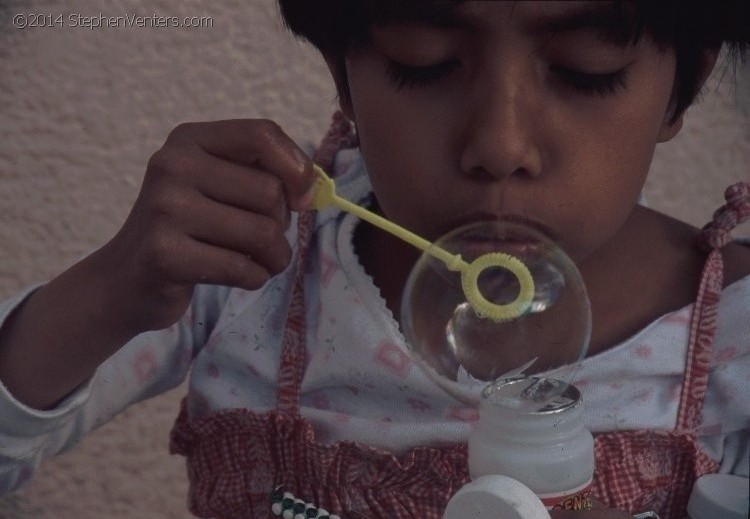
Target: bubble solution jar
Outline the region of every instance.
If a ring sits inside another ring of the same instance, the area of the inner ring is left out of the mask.
[[[553,379],[541,377],[525,377],[493,383],[483,390],[479,412],[480,418],[469,439],[468,445],[470,474],[473,480],[488,475],[506,475],[522,483],[535,493],[548,509],[581,510],[591,508],[591,486],[594,468],[593,437],[583,424],[583,406],[579,391],[572,385]]]

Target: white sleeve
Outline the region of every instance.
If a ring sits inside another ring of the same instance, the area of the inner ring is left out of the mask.
[[[39,411],[28,407],[16,400],[0,381],[0,495],[18,487],[29,479],[44,458],[50,457],[71,447],[92,430],[110,419],[131,404],[166,391],[180,384],[189,371],[193,358],[206,342],[228,296],[229,288],[212,286],[198,286],[195,291],[191,306],[181,320],[170,328],[137,336],[101,365],[91,379],[69,395],[52,410]],[[31,288],[10,300],[0,303],[0,327],[10,314],[35,288]]]

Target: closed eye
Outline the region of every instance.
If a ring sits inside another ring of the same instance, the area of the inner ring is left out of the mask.
[[[459,68],[462,64],[457,60],[449,60],[434,65],[424,66],[418,66],[406,65],[390,59],[386,68],[390,80],[394,83],[397,91],[406,88],[423,87],[438,83]]]
[[[562,83],[566,87],[578,93],[589,95],[596,94],[602,96],[614,94],[627,87],[627,80],[628,66],[610,73],[590,73],[578,71],[558,66],[551,66],[550,70]]]

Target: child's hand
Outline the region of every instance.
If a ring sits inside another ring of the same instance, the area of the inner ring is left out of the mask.
[[[118,234],[100,251],[102,259],[110,266],[115,290],[120,290],[135,320],[132,327],[144,330],[165,328],[180,318],[188,306],[194,286],[199,283],[217,284],[252,289],[260,288],[269,278],[285,269],[291,260],[290,246],[284,236],[290,220],[289,209],[300,210],[309,205],[314,178],[311,161],[274,122],[259,120],[228,120],[216,122],[182,124],[172,131],[163,147],[150,158],[140,194],[126,222]]]

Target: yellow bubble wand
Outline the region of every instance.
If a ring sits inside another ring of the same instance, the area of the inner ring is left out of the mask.
[[[499,322],[515,319],[528,311],[534,295],[534,281],[526,265],[517,258],[506,253],[498,252],[481,255],[470,263],[463,260],[460,254],[452,254],[390,221],[337,195],[334,181],[318,166],[313,166],[317,175],[313,204],[314,209],[320,210],[333,205],[344,211],[349,212],[427,253],[444,263],[450,271],[460,272],[462,289],[467,301],[478,315]],[[484,297],[478,287],[478,278],[482,271],[493,267],[503,268],[514,274],[519,281],[520,289],[515,301],[505,304],[496,304]]]

